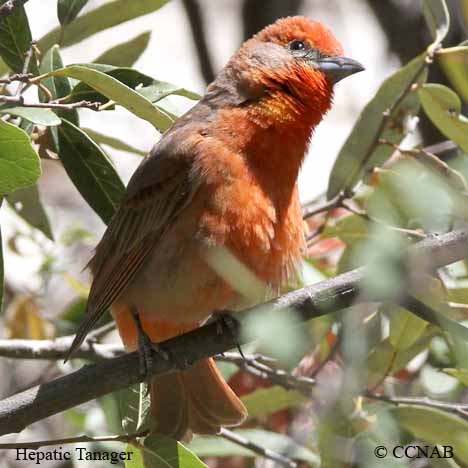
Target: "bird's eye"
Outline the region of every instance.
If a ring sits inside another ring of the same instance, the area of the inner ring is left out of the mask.
[[[294,40],[290,42],[289,47],[292,51],[302,51],[306,49],[307,47],[306,43],[304,41],[300,40]]]

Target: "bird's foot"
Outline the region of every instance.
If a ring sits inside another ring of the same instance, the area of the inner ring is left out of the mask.
[[[246,359],[239,342],[239,337],[240,323],[238,319],[233,317],[232,313],[230,311],[222,310],[218,310],[213,312],[211,319],[217,324],[217,331],[218,335],[222,335],[225,329],[230,333],[234,341],[235,341],[236,347],[240,355],[244,360]]]
[[[134,305],[130,307],[132,316],[138,331],[138,344],[139,362],[140,374],[146,378],[149,376],[150,369],[152,368],[154,354],[161,357],[167,361],[171,360],[170,354],[166,351],[157,343],[151,341],[151,340],[143,329],[137,309]]]

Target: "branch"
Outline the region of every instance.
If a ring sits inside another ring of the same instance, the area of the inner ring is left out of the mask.
[[[17,443],[19,442],[9,443],[0,443],[0,450],[11,449],[22,449],[37,450],[43,447],[71,444],[94,442],[118,442],[131,443],[136,441],[138,437],[143,437],[147,433],[142,433],[140,434],[131,434],[107,436],[99,436],[93,437],[84,435],[75,437],[59,439],[55,439],[40,441]]]
[[[4,339],[0,341],[0,356],[2,357],[19,359],[54,360],[64,359],[70,347],[74,337],[72,336],[66,336],[51,340]],[[98,362],[104,360],[114,358],[124,353],[123,347],[118,345],[108,345],[96,344],[91,340],[87,339],[76,352],[74,357]]]
[[[384,395],[371,392],[366,392],[362,395],[368,398],[381,401],[392,404],[396,406],[403,405],[407,405],[420,406],[438,409],[458,415],[465,419],[468,419],[468,404],[458,403],[452,403],[430,399],[426,397],[391,397]]]
[[[96,398],[145,380],[147,376],[140,375],[138,353],[134,352],[96,364],[87,366],[68,375],[12,396],[0,402],[0,435],[18,432],[33,423]],[[245,310],[238,314],[244,322],[249,314],[267,309],[279,312],[292,308],[305,320],[325,315],[352,306],[354,300],[367,301],[385,301],[395,299],[386,297],[363,297],[359,290],[359,286],[366,274],[366,267],[357,269],[299,290],[288,293],[279,298]],[[225,323],[217,321],[160,344],[170,355],[182,356],[189,365],[201,359],[220,354],[236,347],[238,343],[244,343],[238,322],[234,327],[227,327]],[[429,270],[453,263],[466,257],[468,241],[468,228],[437,236],[430,236],[409,249],[407,257],[417,264],[423,263]],[[414,313],[438,325],[443,316],[443,326],[450,326],[450,332],[466,339],[468,330],[457,322],[445,317],[413,299],[414,300],[400,302]],[[148,376],[164,374],[178,370],[175,364],[158,356],[154,356],[153,363],[148,372]]]
[[[9,0],[1,6],[0,7],[0,18],[9,16],[13,13],[15,9],[25,4],[28,0]]]
[[[214,80],[215,75],[205,34],[205,30],[200,6],[196,0],[182,0],[187,14],[195,43],[202,75],[206,83],[210,83]]]
[[[274,461],[280,466],[288,468],[297,468],[298,465],[292,460],[280,454],[276,453],[269,449],[263,447],[243,437],[236,433],[231,431],[224,428],[221,428],[219,435],[227,440],[243,447],[263,457]]]
[[[100,110],[101,104],[98,102],[93,102],[85,100],[68,104],[63,104],[54,102],[40,103],[25,103],[22,95],[16,96],[8,96],[0,95],[0,102],[4,102],[10,104],[16,105],[20,107],[39,108],[45,108],[66,110],[70,110],[78,108],[86,108],[91,109],[96,111]]]

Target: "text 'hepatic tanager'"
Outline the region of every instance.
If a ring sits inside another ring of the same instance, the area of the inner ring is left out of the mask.
[[[234,264],[240,276],[247,272],[264,287],[263,298],[278,294],[297,277],[305,242],[297,185],[298,173],[313,130],[331,106],[334,83],[364,69],[359,63],[343,56],[342,48],[331,32],[320,23],[301,17],[289,17],[267,27],[243,45],[209,86],[203,99],[168,130],[137,169],[130,181],[120,206],[111,221],[90,264],[94,277],[89,297],[86,316],[73,345],[74,350],[105,311],[110,308],[126,348],[134,351],[138,346],[138,329],[131,311],[137,312],[143,329],[152,341],[160,342],[198,327],[216,310],[240,308],[263,299],[245,293],[245,278],[236,279],[231,270]],[[179,439],[189,439],[192,433],[210,434],[218,432],[221,427],[240,425],[247,416],[245,407],[221,376],[212,359],[206,359],[183,371],[154,378],[150,383],[152,430]]]

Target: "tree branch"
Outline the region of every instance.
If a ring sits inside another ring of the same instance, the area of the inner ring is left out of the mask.
[[[298,465],[292,460],[267,448],[265,448],[247,439],[232,431],[222,428],[219,435],[227,440],[243,447],[263,457],[274,461],[280,466],[288,468],[297,468]]]
[[[22,95],[16,96],[12,96],[0,95],[0,102],[4,102],[8,104],[12,104],[21,107],[45,108],[65,110],[70,110],[78,108],[86,108],[91,109],[96,111],[100,110],[101,106],[100,102],[93,102],[84,100],[76,102],[69,104],[63,104],[54,102],[38,103],[26,103]]]
[[[195,43],[198,55],[201,73],[206,83],[210,83],[214,80],[215,75],[205,34],[205,31],[202,14],[200,6],[196,0],[182,0],[187,14]]]
[[[18,432],[33,423],[88,401],[145,380],[139,372],[139,358],[136,351],[101,363],[87,366],[68,375],[12,396],[0,402],[0,435]],[[357,269],[299,290],[288,293],[279,298],[246,310],[238,314],[244,322],[249,314],[263,310],[282,311],[293,308],[305,320],[325,315],[351,306],[357,297],[361,301],[387,301],[395,298],[364,297],[359,290],[359,286],[366,274],[366,267]],[[228,351],[244,341],[237,323],[234,328],[226,326],[224,322],[214,322],[160,344],[171,355],[184,357],[188,364]],[[416,265],[421,264],[430,271],[467,257],[468,228],[437,236],[430,236],[409,249],[407,258]],[[400,302],[414,313],[439,325],[442,315],[433,311],[418,300]],[[147,375],[158,375],[177,371],[176,365],[156,355]],[[442,326],[450,325],[449,332],[467,338],[468,329],[445,316]]]

